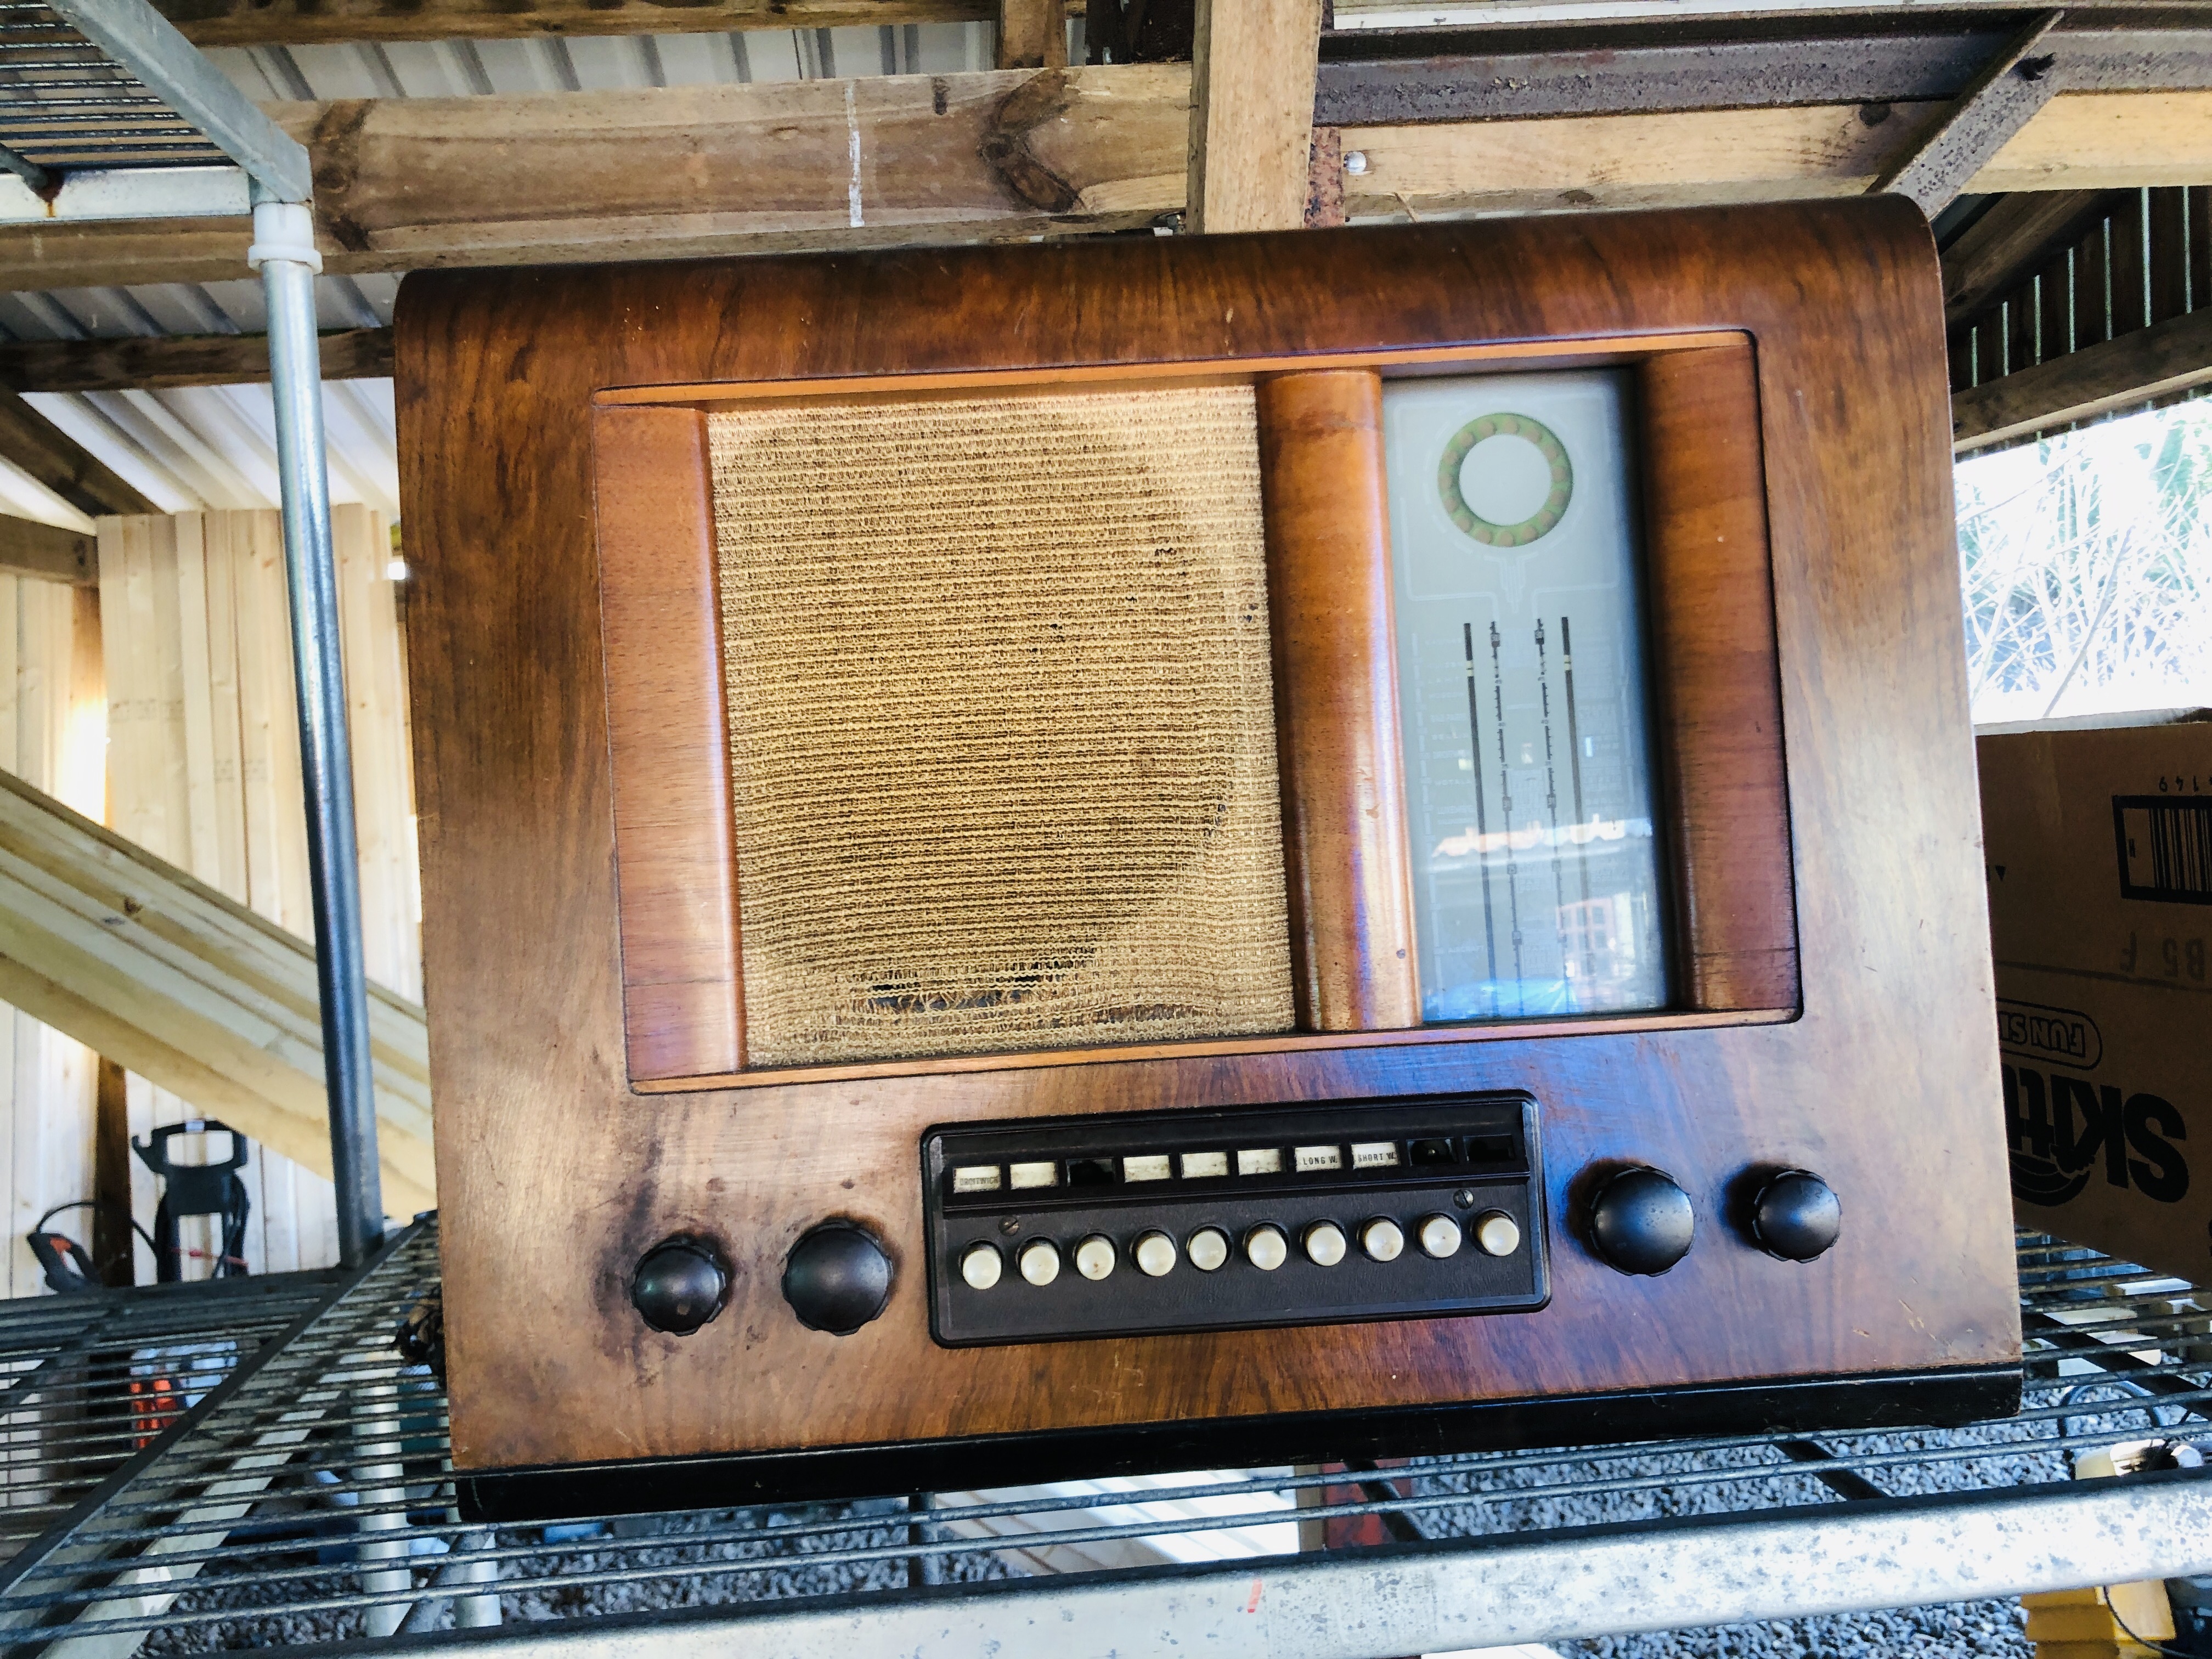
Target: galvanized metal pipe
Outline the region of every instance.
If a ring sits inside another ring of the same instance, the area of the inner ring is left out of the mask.
[[[295,203],[256,201],[254,246],[247,257],[260,270],[265,295],[305,799],[328,1109],[341,1261],[349,1268],[362,1264],[384,1239],[384,1224],[362,949],[359,869],[322,414],[314,280],[320,269],[308,208]]]

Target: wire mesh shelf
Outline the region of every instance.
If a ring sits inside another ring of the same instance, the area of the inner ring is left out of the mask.
[[[39,188],[64,172],[230,166],[230,159],[192,124],[46,5],[26,0],[0,0],[0,162]]]
[[[2120,1450],[2124,1467],[2197,1468],[2212,1390],[2212,1297],[2177,1281],[2040,1237],[2022,1235],[2019,1260],[2030,1382],[2020,1414],[1967,1427],[1781,1437],[1749,1435],[1426,1458],[1398,1465],[1219,1472],[822,1504],[584,1519],[544,1528],[470,1526],[453,1507],[442,1389],[394,1344],[400,1325],[436,1286],[435,1222],[410,1228],[361,1275],[306,1274],[25,1301],[0,1309],[0,1412],[6,1413],[0,1516],[0,1638],[20,1650],[99,1636],[100,1652],[208,1650],[588,1619],[678,1607],[736,1606],[956,1585],[1116,1567],[1162,1571],[1371,1544],[1428,1547],[1548,1537],[1595,1522],[1662,1527],[1685,1516],[1770,1517],[1928,1493],[1967,1494],[2064,1485],[2085,1453]]]

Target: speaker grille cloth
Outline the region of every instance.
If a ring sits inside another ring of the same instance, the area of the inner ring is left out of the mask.
[[[1249,387],[1208,387],[759,408],[710,417],[738,851],[746,1049],[751,1065],[939,1055],[1276,1031],[1292,1024],[1254,403]]]

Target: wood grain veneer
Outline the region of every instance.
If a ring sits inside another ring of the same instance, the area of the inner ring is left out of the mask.
[[[1487,1400],[1995,1365],[2016,1358],[2018,1324],[1954,554],[1940,279],[1928,231],[1908,204],[1858,200],[1404,228],[409,277],[397,320],[402,477],[415,585],[409,608],[455,1459],[465,1468]],[[1686,335],[1736,331],[1754,342],[1802,990],[1801,1017],[1450,1042],[1372,1033],[1273,1054],[1188,1054],[633,1094],[625,1073],[608,697],[590,487],[592,400],[604,391],[969,374],[1164,371],[1198,362]],[[1030,1115],[1371,1097],[1526,1087],[1544,1112],[1553,1301],[1534,1315],[950,1350],[928,1337],[915,1148],[929,1125]],[[1575,1229],[1583,1171],[1629,1160],[1669,1169],[1698,1206],[1698,1246],[1663,1278],[1629,1279],[1601,1263]],[[793,1240],[829,1215],[860,1219],[890,1244],[899,1273],[884,1316],[842,1340],[799,1328],[777,1291]],[[626,1300],[631,1267],[652,1243],[685,1229],[714,1236],[736,1268],[730,1306],[693,1338],[650,1334]],[[1777,1164],[1820,1170],[1843,1198],[1843,1238],[1809,1266],[1765,1257],[1727,1218],[1745,1171]]]
[[[1668,840],[1681,1000],[1694,1009],[1795,1007],[1799,1000],[1798,945],[1790,868],[1790,817],[1766,517],[1756,369],[1752,346],[1747,342],[1650,358],[1638,371],[1646,576],[1650,595],[1656,752]]]
[[[1410,854],[1404,801],[1379,373],[1355,368],[1263,379],[1257,389],[1262,493],[1267,534],[1269,620],[1273,636],[1276,723],[1296,1004],[1301,1030],[1328,1032],[1412,1027],[1421,1023]]]
[[[705,416],[683,407],[598,410],[592,419],[596,483],[595,524],[601,550],[601,623],[606,641],[608,718],[629,734],[612,762],[625,1039],[630,1076],[641,1081],[737,1071],[744,1062],[732,809]]]

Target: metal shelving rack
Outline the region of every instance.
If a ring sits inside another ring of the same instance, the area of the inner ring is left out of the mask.
[[[435,1222],[422,1221],[384,1245],[362,1270],[29,1301],[0,1309],[1,1497],[14,1554],[0,1566],[0,1630],[13,1651],[120,1657],[153,1632],[221,1646],[319,1645],[367,1637],[394,1654],[464,1641],[534,1651],[585,1644],[594,1656],[680,1645],[750,1654],[990,1653],[1009,1659],[1166,1650],[1348,1659],[1889,1607],[2212,1571],[2212,1468],[2175,1468],[2103,1479],[2068,1478],[2082,1451],[2164,1444],[2186,1462],[2212,1431],[2212,1294],[2051,1240],[2023,1237],[2020,1261],[2031,1385],[2020,1415],[1965,1428],[1786,1437],[1750,1435],[1433,1458],[1363,1473],[1210,1472],[1109,1492],[1087,1485],[646,1517],[586,1517],[557,1528],[472,1527],[453,1509],[443,1393],[427,1366],[394,1346],[402,1322],[435,1288]],[[1382,1516],[1402,1543],[1298,1553],[1295,1524]],[[1163,1565],[1036,1576],[1039,1563],[1140,1559]],[[1557,1511],[1597,1502],[1626,1520],[1562,1528]],[[678,1589],[687,1609],[619,1610],[656,1585]]]
[[[322,1022],[341,1261],[351,1267],[364,1262],[385,1231],[374,1115],[346,697],[341,666],[314,287],[322,264],[313,241],[312,162],[305,149],[273,124],[145,0],[0,0],[0,222],[252,215],[252,237],[240,262],[259,270],[264,291]]]
[[[556,1529],[472,1527],[453,1507],[443,1389],[394,1334],[435,1289],[435,1222],[381,1237],[317,371],[308,159],[141,0],[0,0],[0,219],[252,215],[268,302],[345,1266],[330,1272],[33,1300],[0,1306],[0,1633],[12,1651],[122,1659],[145,1644],[316,1646],[365,1638],[388,1653],[447,1645],[586,1648],[594,1656],[679,1645],[755,1654],[993,1653],[1006,1659],[1164,1650],[1346,1659],[1881,1608],[2212,1571],[2212,1477],[2190,1443],[2212,1431],[2212,1295],[2044,1238],[2023,1238],[2020,1260],[2032,1389],[2019,1417],[1957,1429],[1776,1438],[1755,1435],[1442,1458],[1360,1472],[1225,1471],[1146,1482],[929,1495],[824,1506],[593,1519]],[[2181,1467],[2105,1479],[2068,1479],[2078,1452],[2151,1443]],[[1298,1529],[1373,1516],[1394,1544],[1300,1553]],[[624,1601],[674,1599],[689,1608],[623,1612]]]

